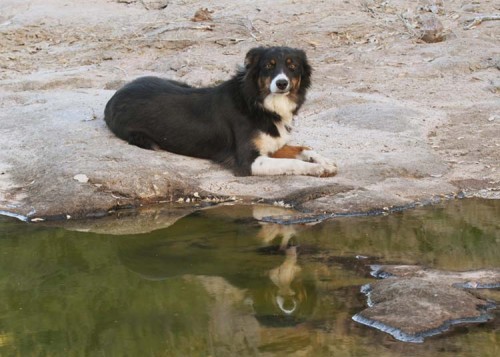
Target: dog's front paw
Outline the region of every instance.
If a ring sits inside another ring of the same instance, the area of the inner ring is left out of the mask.
[[[331,164],[332,164],[336,165],[330,160],[317,153],[316,151],[312,150],[305,150],[301,153],[300,158],[304,161],[316,163],[317,163],[323,166],[327,166]]]
[[[301,155],[301,158],[305,161],[315,163],[320,165],[321,169],[320,177],[330,177],[336,175],[337,171],[338,171],[337,166],[334,161],[324,157],[319,154],[313,150],[304,150]]]
[[[307,173],[306,174],[310,176],[323,177],[331,177],[337,174],[337,166],[333,163],[329,165],[323,165],[315,163],[308,163],[309,167],[309,169]]]
[[[319,176],[322,177],[331,177],[336,175],[338,171],[336,164],[332,161],[328,160],[328,163],[322,163],[321,165],[323,169],[323,173]]]

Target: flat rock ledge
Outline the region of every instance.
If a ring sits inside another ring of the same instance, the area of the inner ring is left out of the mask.
[[[361,291],[366,294],[368,308],[353,316],[353,320],[360,323],[380,330],[390,334],[396,339],[406,342],[423,342],[425,338],[445,332],[453,326],[457,324],[486,322],[492,318],[487,311],[496,307],[496,302],[482,298],[475,292],[479,289],[500,288],[500,270],[482,270],[466,272],[448,272],[429,269],[418,266],[389,266],[372,266],[372,275],[384,280],[362,286]]]
[[[338,214],[391,211],[444,197],[476,195],[488,198],[500,198],[500,110],[498,99],[500,63],[496,43],[500,30],[492,20],[464,30],[464,23],[470,15],[459,1],[451,1],[437,16],[446,35],[441,42],[427,43],[405,26],[399,14],[411,11],[420,16],[426,12],[420,5],[397,0],[381,7],[344,1],[331,12],[331,2],[315,4],[312,12],[308,3],[266,4],[265,12],[253,1],[240,1],[236,8],[230,0],[211,0],[207,16],[194,20],[197,9],[189,2],[101,0],[68,3],[62,0],[7,0],[0,3],[0,202],[0,212],[33,222],[50,219],[72,219],[102,216],[121,209],[165,202],[181,202],[185,206],[208,205],[223,201],[258,202],[294,208],[308,220],[320,220]],[[314,70],[312,89],[294,124],[293,144],[306,145],[337,162],[340,174],[331,178],[301,177],[238,177],[207,161],[135,148],[113,136],[103,122],[103,108],[118,87],[139,76],[154,75],[183,81],[196,86],[207,86],[230,78],[251,47],[285,45],[305,49]],[[475,10],[486,14],[496,12],[492,2],[483,2]]]
[[[86,89],[62,91],[56,89],[48,91],[24,91],[3,95],[2,100],[11,104],[2,108],[1,118],[2,140],[0,144],[0,211],[28,221],[98,217],[123,209],[154,203],[176,202],[191,206],[202,206],[230,200],[243,203],[254,202],[272,204],[296,209],[307,220],[323,220],[333,215],[391,211],[450,197],[463,196],[463,192],[482,192],[485,197],[498,197],[497,181],[474,180],[474,173],[467,173],[468,180],[452,181],[446,176],[455,174],[438,154],[434,152],[426,138],[426,130],[416,122],[441,118],[441,113],[434,113],[420,106],[371,95],[342,92],[335,93],[337,98],[355,97],[360,104],[344,105],[332,111],[326,109],[316,114],[306,112],[297,119],[296,142],[311,146],[325,156],[336,158],[341,172],[334,178],[323,178],[299,176],[239,177],[211,162],[163,152],[148,151],[129,145],[111,134],[102,118],[102,109],[114,91]],[[323,94],[312,91],[311,107],[321,106],[316,99]],[[390,145],[393,149],[384,153],[381,148]]]

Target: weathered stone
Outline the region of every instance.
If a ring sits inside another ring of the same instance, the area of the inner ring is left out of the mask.
[[[419,27],[419,36],[422,41],[429,43],[442,42],[446,38],[446,34],[443,25],[436,15],[432,14],[423,14],[418,17]]]
[[[435,14],[443,14],[444,12],[444,7],[443,0],[420,0],[421,6],[420,5],[421,10],[431,12]]]
[[[209,8],[199,8],[195,13],[191,21],[196,22],[212,21],[212,15],[213,11],[208,9]]]
[[[352,318],[358,322],[379,329],[392,335],[399,340],[410,342],[423,342],[424,338],[446,331],[454,324],[484,322],[492,317],[486,312],[493,307],[492,303],[475,296],[465,289],[490,288],[500,288],[500,270],[486,270],[454,273],[422,268],[418,266],[375,266],[372,275],[384,279],[375,283],[363,286],[362,291],[367,295],[369,308],[357,314]]]
[[[140,0],[144,5],[146,9],[151,10],[159,10],[163,9],[167,7],[170,1],[171,0]]]
[[[233,197],[241,201],[275,203],[300,209],[308,220],[351,212],[385,212],[444,195],[451,197],[464,187],[453,183],[477,180],[467,194],[497,198],[500,181],[499,159],[497,120],[488,121],[498,113],[497,90],[485,90],[491,83],[491,68],[497,68],[495,48],[491,45],[491,26],[479,26],[462,34],[464,39],[436,43],[431,46],[413,46],[402,33],[380,23],[398,22],[406,6],[399,2],[388,4],[366,3],[376,16],[368,16],[353,2],[343,3],[331,17],[324,19],[319,15],[330,10],[328,2],[317,4],[317,11],[308,13],[306,4],[281,4],[279,19],[273,11],[259,11],[251,1],[241,1],[236,8],[230,0],[215,0],[208,9],[217,9],[218,19],[235,19],[220,22],[210,31],[204,31],[190,21],[196,8],[191,1],[169,2],[168,11],[147,11],[139,0],[128,6],[112,1],[73,2],[70,7],[62,6],[59,0],[33,0],[30,7],[20,1],[6,0],[0,6],[0,210],[24,219],[98,216],[120,208],[156,202],[192,202],[194,193],[198,191],[201,200]],[[293,143],[308,146],[337,162],[340,174],[332,178],[300,177],[239,177],[210,162],[162,152],[145,151],[127,144],[111,134],[102,121],[104,105],[118,87],[139,76],[156,75],[184,81],[192,85],[213,85],[229,78],[250,47],[284,44],[305,49],[315,69],[312,86],[306,101],[294,123]],[[78,174],[86,174],[89,182],[81,183],[73,179]],[[460,5],[449,4],[446,11],[458,11]],[[481,4],[485,12],[494,13],[491,5]],[[227,40],[225,47],[220,46],[220,39]],[[290,26],[291,17],[297,25]]]

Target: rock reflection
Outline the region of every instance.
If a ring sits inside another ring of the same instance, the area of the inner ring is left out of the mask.
[[[419,264],[442,271],[479,269],[498,267],[500,201],[467,201],[450,202],[440,207],[423,208],[383,217],[341,218],[316,225],[279,226],[260,223],[260,216],[274,214],[267,209],[231,206],[195,212],[177,220],[149,219],[140,224],[146,231],[160,221],[174,224],[148,233],[135,233],[121,236],[70,231],[53,227],[30,225],[7,219],[0,223],[0,273],[0,314],[0,356],[67,356],[72,355],[141,356],[145,353],[160,356],[386,356],[453,357],[498,356],[499,310],[491,312],[497,317],[486,323],[456,327],[444,335],[428,338],[422,345],[398,342],[390,335],[354,322],[351,318],[366,309],[366,297],[360,293],[360,286],[368,283],[375,287],[376,281],[369,274],[371,264]],[[499,301],[498,290],[473,291],[484,299]],[[463,288],[482,285],[482,281],[471,280]]]
[[[276,329],[293,328],[311,319],[316,303],[316,288],[313,280],[298,264],[299,251],[295,236],[297,232],[295,227],[261,223],[251,220],[247,217],[258,217],[269,212],[260,207],[254,207],[253,212],[248,211],[239,218],[237,213],[218,209],[217,220],[210,211],[196,213],[189,216],[189,224],[179,221],[170,227],[159,232],[154,232],[147,237],[135,237],[120,240],[119,257],[125,266],[145,279],[154,280],[182,279],[188,283],[201,285],[211,298],[206,300],[205,308],[209,319],[207,332],[212,345],[214,355],[235,355],[242,351],[257,351],[268,339],[262,335],[264,328],[269,328],[268,334]],[[241,220],[247,221],[242,230]],[[302,339],[294,342],[294,346],[300,341],[308,343]]]
[[[212,211],[194,213],[190,216],[188,227],[181,221],[164,230],[159,234],[152,233],[153,237],[144,239],[123,239],[120,244],[120,260],[131,270],[147,279],[160,280],[182,276],[191,281],[196,278],[218,302],[224,301],[228,311],[234,306],[251,305],[254,317],[262,324],[273,326],[295,325],[306,320],[314,309],[316,290],[313,279],[302,279],[302,269],[298,263],[298,249],[294,240],[297,231],[295,227],[254,221],[241,230],[241,222],[233,215],[227,216],[221,215],[218,222],[211,217]],[[271,212],[268,207],[254,206],[251,215],[256,219]],[[228,231],[237,232],[236,234],[223,234]],[[225,294],[230,290],[240,293]],[[274,213],[276,208],[271,208]]]
[[[262,331],[273,334],[282,329],[293,328],[295,334],[303,328],[317,334],[331,329],[331,325],[339,311],[327,306],[334,301],[328,294],[337,294],[342,290],[344,305],[342,314],[345,326],[335,326],[338,332],[352,329],[345,320],[362,310],[355,292],[351,291],[363,278],[341,277],[349,271],[367,268],[372,258],[362,262],[355,258],[357,251],[352,251],[351,258],[332,254],[333,250],[325,249],[335,237],[317,245],[323,247],[309,252],[306,244],[306,260],[299,258],[304,252],[300,240],[305,240],[313,234],[318,237],[317,227],[310,225],[281,225],[263,222],[262,217],[290,214],[289,211],[274,207],[253,206],[238,210],[228,207],[195,213],[166,229],[153,233],[146,237],[121,240],[120,258],[126,267],[148,279],[160,280],[178,277],[201,284],[212,298],[206,307],[210,317],[209,333],[214,341],[218,341],[224,346],[253,342],[251,349],[268,344],[267,339],[262,339]],[[331,233],[346,227],[347,221],[322,225]],[[372,225],[350,226],[354,229],[374,230]],[[333,273],[336,265],[344,265],[348,269]],[[344,311],[355,306],[357,310],[350,315]],[[341,238],[346,241],[351,235],[342,233]],[[339,226],[332,230],[332,224]],[[355,302],[349,305],[348,299]],[[366,234],[357,234],[360,238]]]

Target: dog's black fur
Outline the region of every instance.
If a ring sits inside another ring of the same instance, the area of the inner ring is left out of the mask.
[[[280,136],[277,126],[283,118],[277,113],[266,108],[263,103],[270,93],[269,82],[280,73],[284,73],[291,81],[291,88],[287,95],[296,105],[293,114],[297,112],[305,100],[306,91],[310,84],[312,70],[303,51],[286,47],[276,47],[266,48],[260,47],[252,49],[247,53],[244,67],[231,79],[213,87],[205,88],[195,88],[181,82],[153,77],[140,78],[124,86],[108,102],[105,109],[105,121],[114,134],[130,143],[146,149],[158,148],[179,154],[212,160],[229,168],[237,175],[252,175],[251,165],[261,153],[255,143],[255,138],[264,132],[274,139]]]

